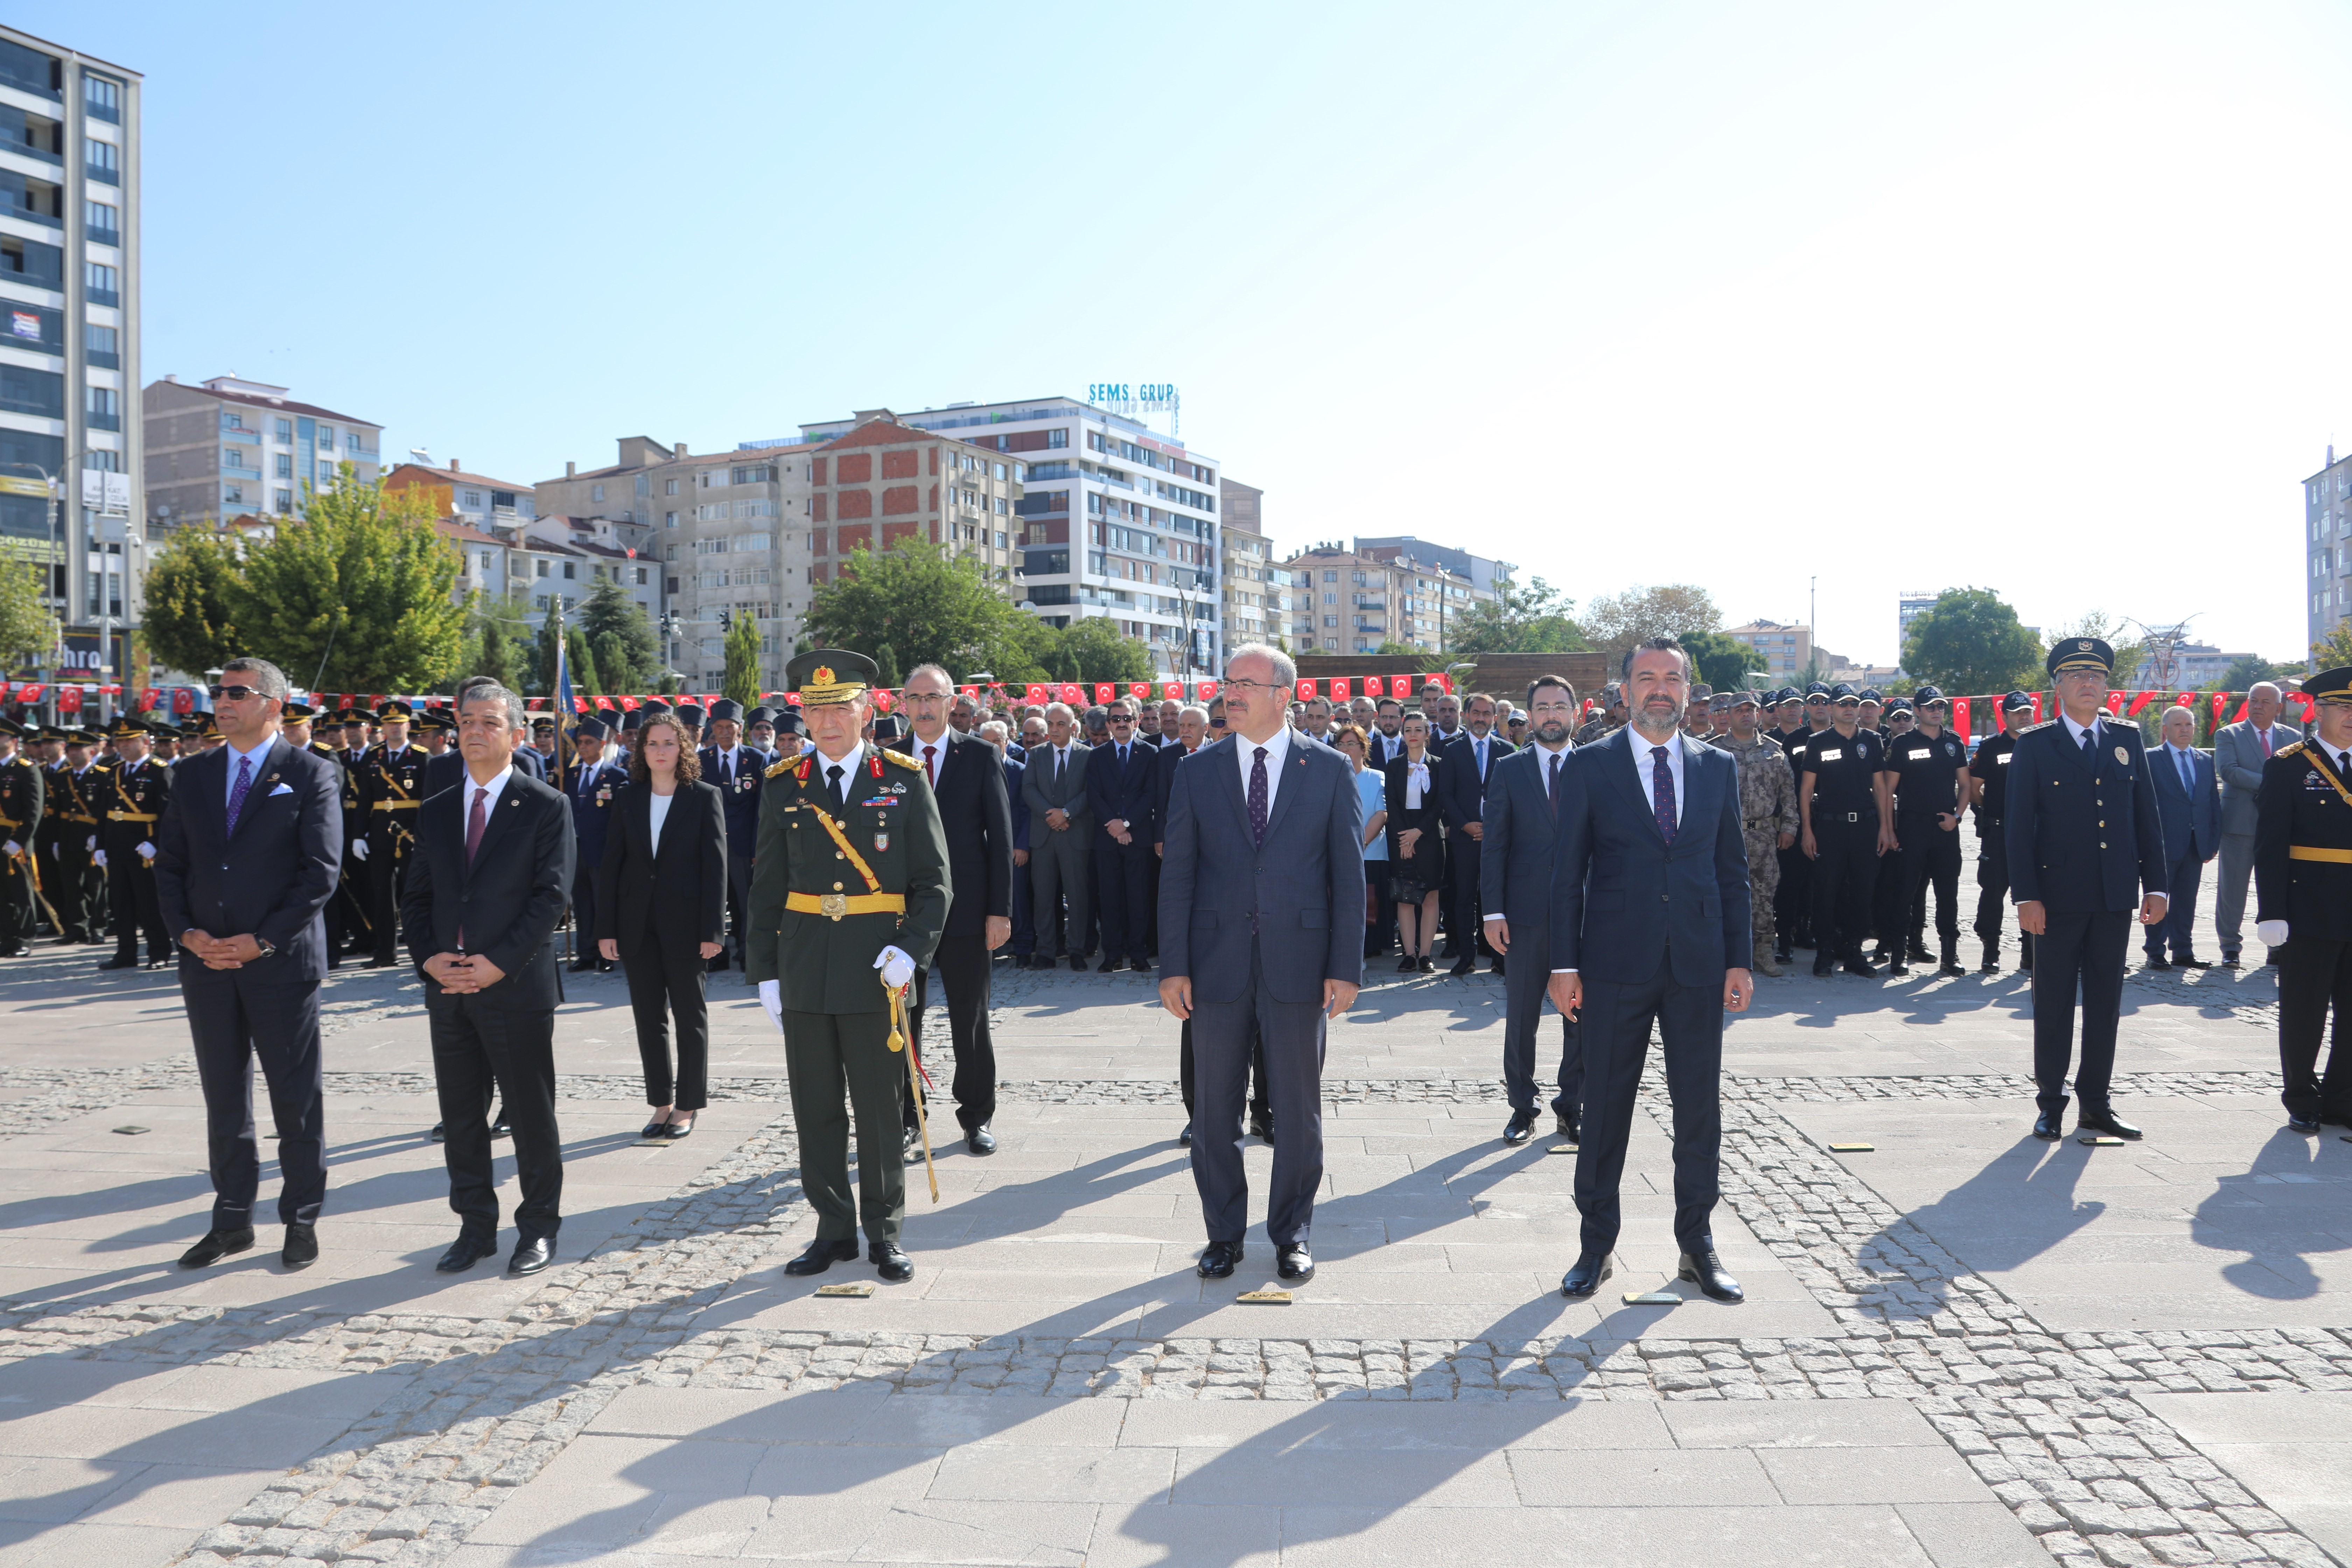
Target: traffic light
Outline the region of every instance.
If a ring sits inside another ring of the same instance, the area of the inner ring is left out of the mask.
[[[722,607],[718,618],[723,633],[731,629],[731,610]]]

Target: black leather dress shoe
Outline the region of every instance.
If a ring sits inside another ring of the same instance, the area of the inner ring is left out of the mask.
[[[1141,973],[1149,973],[1152,972],[1153,966],[1150,961],[1140,958],[1130,960],[1129,967],[1132,972]]]
[[[1564,1142],[1573,1143],[1580,1142],[1578,1119],[1566,1115],[1556,1114],[1556,1135]]]
[[[1613,1257],[1610,1254],[1594,1255],[1587,1253],[1581,1255],[1561,1281],[1561,1295],[1571,1300],[1589,1300],[1613,1273]]]
[[[1448,973],[1457,977],[1466,976],[1474,973],[1475,966],[1473,959],[1465,955],[1455,962],[1449,969]]]
[[[2293,1132],[2308,1136],[2317,1135],[2321,1130],[2321,1124],[2317,1119],[2302,1119],[2291,1115],[2287,1123],[2287,1130]]]
[[[1858,954],[1845,960],[1843,966],[1846,972],[1865,978],[1878,979],[1879,973],[1865,958]]]
[[[1201,1255],[1195,1271],[1202,1279],[1224,1279],[1232,1275],[1244,1253],[1244,1242],[1211,1242]]]
[[[102,962],[97,966],[102,971],[131,969],[139,967],[139,960],[134,956],[125,958],[119,955],[107,961]]]
[[[2223,952],[2220,961],[2220,966],[2228,969],[2239,969],[2242,967],[2240,956],[2237,952]]]
[[[650,1121],[641,1130],[640,1138],[648,1141],[657,1139],[663,1136],[667,1126],[666,1121]]]
[[[1837,967],[1834,960],[1826,956],[1816,957],[1811,968],[1813,977],[1828,977],[1834,974]]]
[[[1176,1141],[1181,1147],[1190,1147],[1193,1142],[1194,1132],[1193,1123],[1188,1120]]]
[[[2161,972],[2168,971],[2173,967],[2162,955],[2149,955],[2145,962],[2144,967],[2148,970]]]
[[[2063,1112],[2043,1111],[2039,1115],[2033,1128],[2033,1136],[2043,1141],[2055,1142],[2063,1136]]]
[[[467,1271],[483,1258],[495,1253],[495,1237],[476,1237],[462,1234],[436,1264],[436,1271],[454,1274]]]
[[[969,1152],[974,1155],[984,1156],[996,1152],[999,1144],[988,1123],[982,1123],[967,1131],[965,1140]]]
[[[552,1260],[553,1252],[552,1238],[540,1237],[519,1241],[509,1258],[506,1272],[510,1275],[520,1276],[534,1274],[546,1268]]]
[[[1907,977],[1911,972],[1909,963],[1898,955],[1889,963],[1886,973],[1889,976],[1901,977]]]
[[[1939,963],[1938,972],[1942,975],[1955,977],[1966,975],[1967,970],[1956,958],[1948,958]]]
[[[1678,1278],[1697,1284],[1702,1293],[1712,1300],[1727,1303],[1744,1302],[1744,1289],[1725,1269],[1717,1252],[1710,1250],[1699,1255],[1681,1254],[1678,1262]]]
[[[835,1239],[818,1238],[810,1245],[802,1255],[783,1266],[783,1273],[795,1278],[814,1276],[826,1271],[833,1263],[854,1260],[858,1255],[857,1244],[854,1237]]]
[[[226,1257],[249,1249],[254,1245],[255,1234],[250,1226],[233,1229],[214,1229],[181,1256],[179,1262],[182,1267],[190,1268],[205,1267]]]
[[[1302,1283],[1312,1279],[1315,1269],[1308,1247],[1302,1243],[1293,1243],[1277,1247],[1277,1277],[1284,1283]]]
[[[911,1279],[914,1271],[910,1258],[894,1243],[872,1243],[867,1249],[867,1259],[876,1266],[878,1277],[886,1282],[899,1283]]]
[[[1075,973],[1084,973],[1086,968],[1086,961],[1084,955],[1075,953],[1068,955],[1068,963],[1071,970]]]
[[[2078,1115],[2077,1132],[2089,1131],[2135,1141],[2142,1139],[2144,1135],[2141,1130],[2122,1121],[2111,1110],[2098,1114],[2085,1113]]]
[[[511,1125],[501,1109],[500,1114],[488,1126],[488,1135],[494,1139],[510,1137],[512,1132]]]
[[[662,1129],[660,1135],[665,1141],[678,1141],[689,1136],[693,1129],[693,1121],[690,1117],[685,1121],[672,1121]]]
[[[18,942],[0,946],[0,957],[16,958],[29,956],[31,950],[27,944]]]
[[[2209,962],[2192,955],[2179,957],[2174,960],[2176,966],[2186,969],[2200,969],[2211,966]]]
[[[1527,1143],[1531,1139],[1536,1118],[1532,1111],[1513,1111],[1501,1136],[1506,1145],[1516,1146]]]
[[[1249,1132],[1269,1145],[1275,1143],[1275,1132],[1269,1117],[1253,1117],[1250,1121]]]
[[[1120,960],[1107,955],[1097,966],[1097,973],[1105,974],[1116,972],[1123,966]]]
[[[313,1225],[289,1224],[286,1226],[280,1263],[289,1270],[301,1269],[315,1262],[319,1255],[319,1247]]]
[[[568,966],[568,972],[575,973],[587,973],[595,971],[597,962],[593,957],[583,957],[573,960]]]
[[[446,1127],[444,1123],[436,1122],[431,1130],[428,1136],[431,1142],[437,1143],[446,1142]]]
[[[1494,959],[1490,968],[1490,973],[1496,976],[1502,976],[1506,974],[1506,959],[1499,955]]]

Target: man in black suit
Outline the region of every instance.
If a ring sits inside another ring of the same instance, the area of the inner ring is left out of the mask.
[[[526,1275],[546,1268],[560,1225],[561,1148],[555,1116],[551,1022],[562,991],[552,936],[564,910],[572,870],[573,833],[564,796],[518,768],[512,754],[528,719],[521,700],[494,682],[468,689],[459,708],[459,747],[467,772],[457,787],[432,796],[418,813],[417,846],[402,909],[402,925],[425,989],[453,1208],[461,1217],[461,1235],[436,1266],[443,1272],[462,1272],[495,1249],[498,1218],[488,1112],[493,1079],[504,1092],[521,1194],[515,1216],[519,1237],[508,1271]]]
[[[1533,724],[1529,746],[1496,762],[1486,792],[1480,900],[1486,912],[1484,937],[1499,954],[1524,944],[1528,958],[1507,975],[1507,1021],[1503,1063],[1511,1114],[1503,1135],[1506,1144],[1517,1145],[1529,1141],[1537,1120],[1535,1070],[1538,1033],[1549,974],[1549,916],[1554,865],[1559,843],[1560,795],[1573,748],[1570,734],[1577,703],[1573,687],[1562,678],[1544,675],[1531,684],[1528,700]],[[1577,1022],[1562,1016],[1562,1053],[1552,1107],[1559,1137],[1577,1142],[1584,1067]]]
[[[728,848],[728,910],[733,952],[739,964],[744,961],[748,933],[746,921],[753,848],[756,845],[762,779],[769,757],[738,742],[741,726],[741,707],[731,699],[720,698],[709,709],[709,730],[711,744],[699,750],[700,778],[719,791],[723,801]],[[728,960],[724,952],[709,963],[712,972],[726,968]]]
[[[575,949],[572,972],[610,971],[615,963],[600,957],[594,936],[597,925],[594,870],[601,865],[615,797],[629,783],[626,769],[605,757],[605,743],[609,731],[603,720],[583,716],[572,731],[576,760],[563,785],[570,801],[575,833],[575,869],[572,897]]]
[[[1139,973],[1149,973],[1150,868],[1157,835],[1152,824],[1155,748],[1136,740],[1134,702],[1121,698],[1108,708],[1108,742],[1089,755],[1085,780],[1096,834],[1091,852],[1103,952],[1098,972],[1108,973],[1127,963]]]
[[[985,1156],[998,1146],[990,1125],[995,1106],[996,1066],[987,1017],[992,953],[1012,936],[1013,833],[1005,773],[994,748],[976,735],[957,732],[949,722],[953,687],[945,668],[927,663],[908,675],[903,701],[913,732],[888,748],[909,755],[925,767],[945,835],[952,894],[942,934],[929,964],[916,969],[908,1030],[919,1058],[929,980],[935,972],[942,984],[955,1060],[953,1089],[958,1118],[971,1152]],[[914,1111],[910,1089],[906,1106],[911,1135]]]
[[[1479,941],[1484,801],[1493,763],[1517,749],[1493,733],[1496,705],[1490,695],[1476,692],[1463,707],[1467,721],[1463,733],[1442,750],[1438,779],[1441,815],[1447,830],[1448,867],[1454,880],[1452,931],[1458,955],[1450,972],[1458,977],[1474,972]],[[1505,957],[1497,952],[1493,967],[1495,973],[1505,973]]]
[[[154,872],[163,922],[181,949],[179,974],[206,1108],[210,1170],[216,1196],[209,1233],[180,1258],[184,1267],[201,1267],[251,1247],[259,1165],[251,1104],[251,1062],[260,1060],[277,1128],[284,1266],[297,1269],[317,1259],[316,1221],[324,1194],[322,1067],[317,991],[329,964],[322,910],[335,890],[343,843],[338,775],[328,761],[288,744],[279,733],[279,715],[290,691],[282,672],[264,660],[240,658],[226,664],[211,693],[225,745],[179,766],[159,830]]]

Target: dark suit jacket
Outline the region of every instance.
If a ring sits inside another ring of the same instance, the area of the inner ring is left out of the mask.
[[[1554,865],[1560,834],[1550,806],[1544,771],[1551,759],[1539,747],[1529,746],[1493,763],[1485,795],[1484,837],[1480,868],[1480,908],[1486,916],[1500,914],[1510,923],[1513,945],[1549,921]],[[1563,808],[1576,751],[1570,749],[1559,759]]]
[[[525,773],[539,782],[546,782],[550,775],[551,766],[550,760],[534,747],[527,745],[519,748],[514,752],[513,760],[518,772]]]
[[[609,835],[611,816],[629,785],[626,768],[607,759],[592,767],[574,767],[566,782],[577,843],[577,866],[593,871],[601,864]]]
[[[1154,826],[1156,805],[1153,773],[1159,749],[1138,742],[1129,745],[1128,759],[1122,770],[1116,745],[1108,745],[1089,754],[1086,778],[1088,805],[1093,822],[1097,830],[1112,820],[1123,820],[1129,825],[1131,847],[1142,849],[1158,841]],[[1106,832],[1099,842],[1116,847]]]
[[[672,797],[656,851],[651,840],[651,789],[634,786],[616,796],[602,863],[596,868],[596,939],[615,939],[624,956],[656,947],[690,952],[697,943],[723,941],[730,838],[719,790],[709,783],[683,784]]]
[[[1684,760],[1684,800],[1679,826],[1671,846],[1663,837],[1633,755],[1631,726],[1574,752],[1563,779],[1551,908],[1551,968],[1571,968],[1609,982],[1643,984],[1669,963],[1674,984],[1687,986],[1719,985],[1727,968],[1747,968],[1752,952],[1751,895],[1742,830],[1737,758],[1706,743],[1677,735]]]
[[[1087,782],[1093,752],[1081,738],[1074,740],[1059,782],[1053,780],[1054,750],[1049,741],[1024,757],[1024,790],[1032,816],[1033,843],[1040,842],[1052,831],[1044,819],[1048,809],[1063,809],[1068,819],[1067,834],[1076,836],[1079,846],[1090,845],[1092,822]]]
[[[982,934],[986,916],[1012,916],[1012,848],[1015,847],[1006,775],[992,747],[983,740],[950,730],[945,731],[935,798],[948,850],[952,895],[943,935],[968,936]],[[891,743],[889,749],[921,760],[919,744],[909,735]]]
[[[2004,811],[2012,897],[2016,902],[2041,901],[2050,912],[2076,913],[2137,910],[2142,892],[2167,893],[2168,885],[2160,812],[2138,725],[2094,718],[2098,732],[2089,761],[2058,719],[2021,730],[2008,771]]]
[[[465,928],[464,952],[483,955],[506,976],[483,995],[500,993],[515,1005],[553,1008],[562,997],[552,934],[567,906],[573,866],[574,838],[566,799],[551,787],[516,769],[491,811],[472,867],[465,863],[467,781],[428,798],[421,806],[402,910],[403,933],[421,978],[424,961],[439,952],[459,951],[458,929]]]
[[[1169,804],[1178,764],[1195,752],[1188,752],[1180,741],[1161,748],[1152,757],[1152,783],[1153,801],[1150,842],[1157,844],[1164,842]]]
[[[718,748],[702,748],[698,754],[702,782],[720,791],[725,813],[729,854],[749,859],[756,844],[763,773],[773,760],[749,744],[738,746],[734,759],[735,776],[730,788],[720,786]]]
[[[265,753],[232,836],[226,828],[231,750],[224,745],[173,770],[172,795],[159,827],[154,871],[162,916],[174,941],[193,927],[217,938],[250,933],[278,951],[257,966],[289,981],[319,981],[327,970],[322,910],[335,891],[343,848],[339,773],[328,760],[293,747],[280,738]],[[183,950],[183,963],[199,962]]]
[[[2147,753],[2162,821],[2164,849],[2168,867],[2177,865],[2193,852],[2200,859],[2210,859],[2220,849],[2221,807],[2218,776],[2212,758],[2192,747],[2189,754],[2194,784],[2185,792],[2172,748],[2160,742]]]
[[[1024,764],[1016,757],[1008,755],[1003,763],[1011,826],[1011,848],[1024,850],[1030,848],[1030,826],[1029,812],[1024,788]]]
[[[1478,773],[1475,749],[1466,731],[1441,752],[1436,781],[1442,817],[1450,834],[1460,834],[1466,823],[1483,821],[1486,782]],[[1517,749],[1498,734],[1490,732],[1487,742],[1487,769],[1490,776],[1494,766]]]
[[[429,798],[446,789],[454,787],[465,774],[465,765],[462,758],[454,745],[440,755],[427,759],[423,780],[421,798]]]
[[[1255,846],[1236,755],[1237,735],[1203,746],[1179,763],[1170,799],[1160,889],[1159,933],[1162,974],[1190,976],[1196,1000],[1228,1003],[1242,998],[1249,984],[1254,928],[1265,984],[1275,999],[1292,1004],[1319,1002],[1327,978],[1361,984],[1365,875],[1360,839],[1360,800],[1348,758],[1296,732],[1290,739],[1262,847]]]

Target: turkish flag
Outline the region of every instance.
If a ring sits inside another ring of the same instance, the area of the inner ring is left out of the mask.
[[[625,552],[628,559],[633,560],[636,558],[636,551],[635,547],[628,547]]]
[[[1063,682],[1060,687],[1059,700],[1066,704],[1077,704],[1083,702],[1084,699],[1082,688],[1076,682]]]
[[[1047,687],[1044,683],[1031,682],[1026,685],[1024,701],[1028,704],[1042,706],[1050,700]]]
[[[1950,699],[1950,720],[1954,731],[1965,742],[1970,734],[1970,726],[1972,712],[1970,697],[1962,696]]]
[[[2211,705],[2212,723],[2217,727],[2223,721],[2230,693],[2218,691],[2212,694]]]
[[[2126,716],[2136,717],[2153,700],[2157,694],[2153,691],[2141,691],[2134,694],[2126,711]]]
[[[1318,683],[1314,679],[1301,678],[1296,683],[1295,696],[1297,700],[1304,701],[1313,699],[1317,693]]]
[[[1350,695],[1350,683],[1348,678],[1333,678],[1330,682],[1330,697],[1335,705],[1347,702]]]
[[[78,713],[81,708],[83,693],[80,688],[73,685],[64,685],[59,688],[57,705],[61,713]]]
[[[1129,683],[1128,693],[1129,698],[1139,701],[1145,701],[1150,699],[1151,689],[1150,683],[1147,681],[1133,681]]]
[[[1454,688],[1450,676],[1440,671],[1423,675],[1420,679],[1421,685],[1424,687],[1433,684],[1437,685],[1444,693],[1452,694]]]
[[[585,713],[590,710],[590,703],[586,698],[575,695],[572,700],[573,707],[575,713]]]
[[[1216,679],[1205,679],[1199,682],[1196,695],[1199,701],[1204,704],[1213,700],[1218,695],[1219,684]]]
[[[2196,700],[2196,694],[2191,692],[2179,692],[2176,700],[2176,705],[2187,707],[2193,707]]]
[[[886,714],[890,712],[896,701],[895,693],[888,688],[876,688],[873,694],[875,705],[877,711]]]
[[[2032,721],[2038,724],[2042,720],[2042,693],[2038,690],[2031,694],[2031,703]]]
[[[608,696],[599,695],[593,698],[594,706],[600,710],[608,711],[613,710],[614,705],[613,699]]]
[[[968,696],[977,699],[980,694],[980,689],[977,684],[967,684],[957,688],[958,695],[962,696]]]
[[[142,711],[152,710],[156,707],[159,694],[158,689],[148,688],[142,689],[139,705]]]
[[[22,703],[30,704],[38,702],[45,689],[41,683],[27,683],[18,692],[16,700]]]
[[[1361,685],[1362,692],[1366,696],[1377,699],[1386,694],[1386,682],[1383,678],[1376,676],[1362,677]]]
[[[2112,689],[2107,692],[2105,706],[2110,713],[2119,715],[2123,712],[2123,702],[2126,693],[2120,690]]]
[[[172,694],[170,705],[173,714],[186,714],[194,710],[194,692],[192,688],[175,688]]]
[[[1097,704],[1107,704],[1115,699],[1116,693],[1115,682],[1096,682],[1093,687],[1094,694],[1094,701]]]
[[[800,693],[794,692],[785,694],[783,700],[789,706],[796,709],[803,706],[802,697]]]

